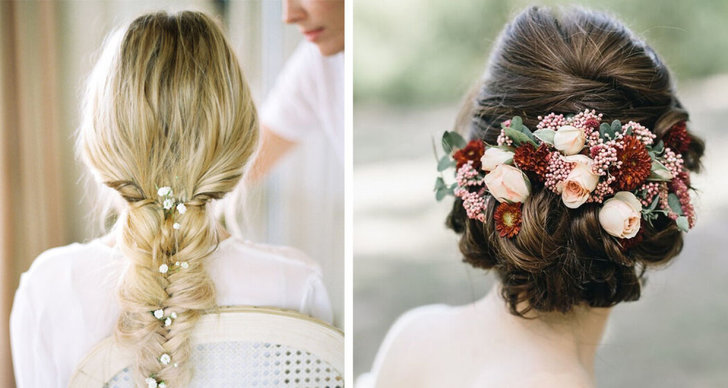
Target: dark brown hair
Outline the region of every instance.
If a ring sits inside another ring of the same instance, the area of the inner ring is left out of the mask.
[[[636,121],[649,128],[660,138],[675,124],[688,120],[688,114],[675,95],[668,70],[653,50],[617,21],[605,14],[573,7],[558,14],[546,8],[532,7],[520,13],[503,31],[493,50],[485,77],[470,94],[458,119],[458,130],[489,144],[496,144],[501,122],[519,114],[527,126],[535,129],[539,116],[551,113],[574,114],[589,108],[603,114],[605,120]],[[460,248],[466,262],[478,268],[495,269],[503,283],[502,293],[513,314],[522,316],[530,310],[568,312],[577,304],[585,303],[593,307],[608,307],[622,301],[633,301],[639,298],[645,268],[666,262],[679,253],[683,246],[682,234],[671,219],[662,217],[652,223],[643,222],[642,241],[627,251],[601,228],[598,218],[599,205],[590,203],[575,209],[566,208],[557,194],[537,187],[523,205],[522,227],[518,235],[510,239],[500,237],[495,229],[494,214],[497,200],[488,200],[485,223],[467,218],[461,200],[457,199],[446,224],[461,235]],[[683,155],[687,169],[698,172],[704,147],[703,141],[691,134],[691,146]]]

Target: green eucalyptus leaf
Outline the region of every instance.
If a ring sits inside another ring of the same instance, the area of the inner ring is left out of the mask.
[[[437,176],[435,185],[434,190],[438,190],[442,188],[446,188],[447,187],[442,177],[438,177]]]
[[[514,116],[511,120],[510,127],[520,132],[523,124],[522,119],[520,116]]]
[[[664,151],[664,144],[662,140],[660,140],[657,144],[652,146],[652,151],[659,155],[660,153],[661,155]]]
[[[610,140],[615,137],[613,135],[611,126],[605,123],[602,123],[599,129],[600,137],[606,140]]]
[[[621,132],[622,126],[620,121],[618,120],[614,120],[611,125],[611,129],[613,137],[616,133],[617,133]]]
[[[681,216],[676,219],[676,223],[679,230],[683,232],[688,232],[689,228],[689,224],[688,219],[686,216]]]
[[[448,193],[446,188],[442,189],[438,189],[436,192],[436,200],[439,201],[440,201],[446,197]]]
[[[668,202],[669,206],[672,210],[675,213],[679,216],[683,216],[684,215],[679,199],[676,194],[672,193],[669,193],[668,198]]]
[[[441,172],[448,169],[449,168],[457,166],[456,165],[456,161],[451,158],[449,154],[446,154],[439,160],[437,168],[438,172]]]
[[[629,126],[624,133],[626,135],[632,135],[633,133],[633,127],[631,126]]]
[[[650,212],[651,211],[655,210],[659,202],[659,195],[656,195],[654,199],[650,205],[649,208]]]
[[[530,143],[536,146],[535,142],[525,134],[512,128],[505,128],[505,135],[509,137],[513,141],[514,145],[519,146],[525,143]]]
[[[530,130],[530,129],[525,126],[525,125],[522,125],[519,131],[529,137],[529,139],[535,142],[536,139],[535,138],[533,134]]]
[[[463,148],[468,144],[461,135],[456,132],[452,131],[447,131],[443,133],[442,141],[442,145],[445,152],[449,154],[453,152],[454,150]]]
[[[554,145],[554,141],[555,131],[551,129],[539,129],[533,133],[533,135],[542,141],[550,145]]]

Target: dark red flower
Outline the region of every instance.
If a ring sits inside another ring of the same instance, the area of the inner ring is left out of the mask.
[[[594,130],[598,129],[600,126],[600,121],[594,118],[590,118],[585,122],[584,126],[587,128]]]
[[[477,139],[476,140],[472,140],[463,148],[458,150],[453,154],[453,158],[457,163],[455,168],[460,168],[462,165],[467,164],[468,161],[473,161],[473,166],[476,170],[481,168],[481,159],[485,151],[485,145],[481,140]]]
[[[544,181],[547,169],[550,152],[546,143],[542,143],[537,149],[530,143],[524,143],[516,149],[513,158],[514,162],[521,170],[530,171],[536,174],[540,181]]]
[[[691,143],[691,139],[687,131],[686,125],[685,121],[681,121],[671,127],[663,137],[664,146],[668,147],[678,153],[682,154],[687,151]]]
[[[627,239],[617,238],[622,252],[626,252],[643,241],[643,234],[644,226],[641,226],[636,235],[632,238]]]
[[[522,219],[521,220],[522,211],[521,213],[522,203],[519,202],[515,203],[504,203],[499,204],[496,209],[494,217],[495,217],[495,225],[500,237],[512,238],[519,233]]]
[[[613,168],[610,172],[616,179],[613,185],[618,191],[632,191],[641,185],[650,176],[652,163],[651,157],[643,143],[634,136],[624,136],[622,147],[617,146],[617,158],[622,164],[620,168]]]

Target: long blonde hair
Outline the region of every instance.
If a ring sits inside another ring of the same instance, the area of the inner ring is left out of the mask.
[[[234,53],[217,24],[202,12],[183,11],[175,14],[155,13],[141,16],[106,42],[104,50],[88,81],[77,147],[80,156],[97,181],[114,189],[129,203],[120,213],[117,223],[119,230],[118,247],[130,264],[119,284],[121,312],[115,331],[116,339],[136,350],[137,385],[150,378],[174,387],[187,385],[191,377],[188,361],[190,354],[189,336],[201,312],[215,306],[215,288],[204,268],[206,258],[219,244],[218,228],[208,206],[209,200],[221,198],[238,184],[246,163],[256,147],[258,138],[257,114],[248,87]],[[185,213],[165,211],[158,189],[162,187],[170,187],[175,201],[186,204]],[[164,353],[170,357],[169,363],[160,361]],[[153,312],[162,309],[161,320]],[[169,269],[163,273],[160,268],[164,263]],[[171,325],[164,325],[169,316]]]

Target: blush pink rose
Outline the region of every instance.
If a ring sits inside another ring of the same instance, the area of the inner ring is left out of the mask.
[[[481,159],[482,169],[486,171],[491,171],[495,169],[498,165],[506,163],[509,160],[513,158],[514,152],[509,151],[494,147],[489,147],[485,152]]]
[[[599,220],[602,227],[607,233],[615,237],[628,239],[635,237],[640,228],[642,206],[640,202],[633,193],[625,191],[621,191],[616,193],[614,197],[607,200],[604,204],[599,213]]]
[[[565,180],[561,182],[557,185],[557,189],[562,196],[563,203],[568,207],[574,209],[579,207],[585,203],[598,184],[599,176],[593,173],[592,168],[592,159],[584,155],[571,155],[563,158],[566,162],[577,163]]]
[[[583,129],[578,128],[568,125],[566,125],[558,128],[554,135],[554,147],[566,155],[574,155],[579,153],[584,147],[586,139],[586,136]]]
[[[530,194],[531,189],[529,180],[522,171],[512,166],[505,164],[500,164],[483,178],[489,192],[500,202],[523,202]]]

